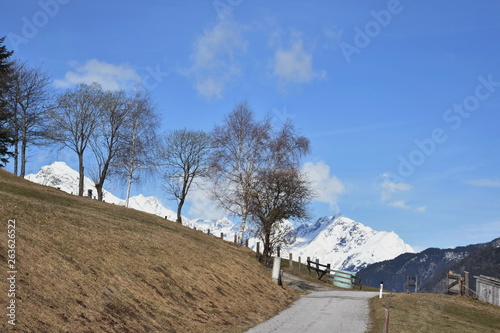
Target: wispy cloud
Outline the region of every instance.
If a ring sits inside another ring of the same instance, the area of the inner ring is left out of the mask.
[[[312,185],[316,192],[317,196],[314,200],[329,204],[330,208],[335,211],[338,211],[338,197],[344,193],[345,193],[345,187],[341,181],[336,176],[330,175],[330,167],[322,161],[316,163],[310,162],[305,163],[302,170],[307,173],[309,179],[312,183]]]
[[[301,84],[311,82],[312,80],[326,77],[326,71],[322,70],[318,71],[313,68],[313,59],[312,52],[309,52],[304,49],[302,34],[298,33],[292,33],[290,46],[288,47],[277,46],[271,63],[272,75],[278,79],[280,85],[286,85],[290,83]]]
[[[415,211],[421,213],[425,212],[427,208],[426,206],[420,206],[416,207],[412,205],[408,204],[407,200],[402,199],[400,198],[402,194],[411,190],[412,186],[408,183],[392,181],[388,174],[383,174],[378,178],[382,178],[382,182],[380,183],[381,193],[381,200],[391,207],[402,209]]]
[[[245,52],[247,47],[247,43],[242,35],[243,28],[228,16],[212,27],[204,31],[202,35],[198,37],[194,43],[190,59],[191,64],[188,68],[180,71],[186,76],[192,79],[194,86],[198,93],[208,99],[213,98],[222,98],[226,86],[239,76],[241,72],[240,64],[238,60],[238,56]]]
[[[411,209],[404,200],[400,200],[396,201],[393,201],[388,203],[388,205],[396,208],[407,209]]]
[[[408,204],[405,200],[395,200],[397,201],[392,201],[388,202],[388,205],[392,207],[401,209],[412,210],[421,213],[425,212],[427,208],[426,206],[413,207]]]
[[[135,70],[127,64],[116,65],[104,62],[97,59],[92,59],[82,64],[75,62],[70,63],[71,70],[66,73],[63,79],[58,79],[54,80],[54,86],[61,88],[65,88],[82,83],[90,84],[97,81],[106,90],[116,90],[129,88],[141,81],[141,77],[137,74]]]
[[[381,198],[384,202],[390,199],[396,194],[402,192],[408,191],[412,188],[409,184],[402,182],[394,182],[389,179],[387,175],[383,174],[381,177],[383,180],[380,185],[381,189],[382,189],[381,194]]]
[[[469,180],[465,181],[466,184],[478,187],[500,187],[500,179],[498,178],[494,178],[496,179],[481,179]]]

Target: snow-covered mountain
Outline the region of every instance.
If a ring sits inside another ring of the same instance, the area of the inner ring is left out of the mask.
[[[71,168],[64,162],[55,162],[41,168],[38,173],[25,175],[25,179],[44,185],[58,188],[63,191],[72,194],[78,194],[79,173]],[[176,213],[172,210],[164,207],[156,197],[152,196],[146,197],[141,194],[129,198],[129,207],[163,217],[172,220],[176,221]],[[125,200],[119,198],[115,196],[107,190],[103,190],[103,201],[110,203],[125,206]],[[97,191],[93,183],[89,178],[84,177],[84,195],[88,195],[88,190],[92,190],[93,196],[97,196]]]
[[[332,268],[357,271],[373,263],[392,259],[403,253],[415,251],[408,245],[394,232],[376,231],[358,222],[340,215],[331,217],[323,217],[312,223],[304,223],[295,228],[291,244],[283,248],[281,256],[288,257],[288,253],[292,253],[296,261],[299,255],[304,263],[309,256],[312,260],[319,259],[321,263],[330,263]],[[63,162],[55,162],[50,165],[42,167],[38,173],[28,175],[24,178],[37,183],[58,188],[68,193],[74,194],[78,192],[78,182],[79,174]],[[208,220],[201,218],[191,220],[183,217],[183,224],[191,228],[206,232],[210,230],[211,235],[220,236],[223,232],[225,240],[232,240],[239,230],[239,225],[226,218],[215,220]],[[175,222],[176,214],[173,210],[164,207],[157,197],[138,195],[129,198],[129,207],[163,217]],[[126,202],[104,189],[104,201],[124,206]],[[94,184],[90,179],[85,178],[84,183],[85,189],[83,193],[87,194],[89,189],[96,195]],[[249,242],[250,247],[255,250],[256,238],[251,238]],[[287,225],[294,225],[287,221]],[[246,232],[248,239],[250,234]]]
[[[302,224],[296,230],[296,240],[286,251],[292,252],[294,256],[309,257],[331,264],[332,268],[356,271],[372,263],[392,259],[403,253],[409,252],[414,253],[415,251],[408,245],[394,232],[380,231],[376,231],[360,223],[346,217],[341,216],[322,217],[312,224]]]

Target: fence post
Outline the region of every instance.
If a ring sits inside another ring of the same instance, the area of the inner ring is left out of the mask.
[[[210,235],[210,229],[207,229],[207,235]]]
[[[236,245],[237,241],[237,236],[235,233],[234,238],[234,242]]]
[[[384,322],[383,333],[389,333],[389,312],[391,300],[392,294],[392,290],[389,295],[388,300],[385,311],[385,318]]]
[[[289,253],[289,267],[291,271],[293,267],[293,257],[292,253]]]
[[[277,249],[277,257],[280,257],[280,252],[281,248],[278,244]]]
[[[465,287],[464,285],[465,291],[465,295],[468,296],[470,295],[469,288],[469,272],[465,271],[464,272],[464,281]]]
[[[298,260],[298,271],[300,274],[301,270],[301,258],[299,255]]]
[[[220,238],[221,238],[222,240],[224,235],[222,231],[221,234]]]
[[[257,242],[256,247],[256,253],[259,254],[260,246],[260,242]]]
[[[249,243],[249,239],[246,239],[245,244],[245,245],[248,249]]]

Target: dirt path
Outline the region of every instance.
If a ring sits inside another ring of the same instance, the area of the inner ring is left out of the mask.
[[[284,278],[285,283],[301,290],[311,291],[311,293],[303,296],[297,301],[292,306],[266,322],[262,323],[246,332],[249,333],[267,333],[272,332],[281,333],[327,332],[358,333],[362,333],[366,331],[369,320],[369,312],[368,299],[377,295],[377,292],[366,292],[345,290],[335,290],[323,285],[310,282],[287,274]]]

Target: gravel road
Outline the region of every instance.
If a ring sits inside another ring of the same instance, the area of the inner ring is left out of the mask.
[[[362,333],[366,331],[369,319],[369,312],[368,299],[378,295],[378,292],[370,292],[335,290],[328,288],[326,291],[324,286],[318,286],[319,290],[303,296],[290,307],[266,322],[262,323],[247,331],[247,333],[268,333],[272,332],[281,333],[330,332],[355,333]],[[289,279],[288,284],[295,283],[303,283],[295,281]],[[314,286],[307,285],[314,290],[318,290]]]

